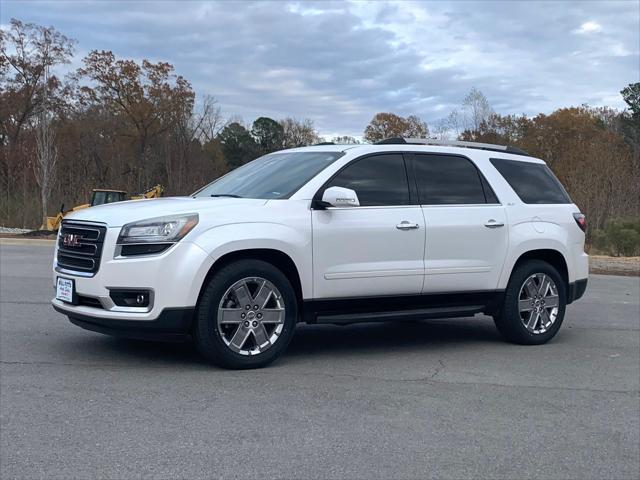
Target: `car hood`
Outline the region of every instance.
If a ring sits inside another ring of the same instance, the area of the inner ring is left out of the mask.
[[[251,209],[263,206],[268,200],[260,199],[228,198],[222,197],[161,197],[163,198],[134,200],[114,203],[91,207],[77,211],[65,216],[65,220],[79,220],[106,223],[108,227],[120,227],[128,223],[168,215],[195,213],[202,215],[210,212],[213,214],[225,212],[222,216],[227,217],[231,210],[235,211],[239,209]]]

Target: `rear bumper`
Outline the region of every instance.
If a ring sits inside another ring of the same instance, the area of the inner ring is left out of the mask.
[[[588,279],[584,278],[585,279],[578,280],[569,284],[569,288],[567,298],[567,304],[569,304],[576,300],[577,300],[583,296],[585,292],[587,287]]]
[[[72,323],[85,329],[99,333],[121,337],[148,340],[171,341],[184,341],[189,337],[194,315],[195,308],[165,308],[155,320],[117,320],[109,317],[89,316],[65,309],[53,304],[55,310],[67,316]]]

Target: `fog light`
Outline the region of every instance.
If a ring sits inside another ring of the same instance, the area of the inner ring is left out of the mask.
[[[115,305],[125,307],[149,307],[150,303],[150,290],[119,290],[115,289],[110,291],[110,297],[113,301]]]

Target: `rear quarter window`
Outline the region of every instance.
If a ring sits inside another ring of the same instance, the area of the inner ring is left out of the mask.
[[[527,204],[567,204],[572,203],[571,199],[562,185],[547,165],[514,160],[498,159],[491,159],[491,162],[494,166],[505,179],[523,202]]]

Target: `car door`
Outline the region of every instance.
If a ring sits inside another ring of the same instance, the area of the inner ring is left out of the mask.
[[[318,193],[319,199],[326,188],[337,186],[351,189],[356,192],[360,206],[332,207],[312,210],[314,298],[334,298],[357,297],[403,294],[419,294],[422,288],[424,265],[425,228],[423,215],[414,191],[410,192],[404,157],[400,154],[376,154],[354,160],[335,175]]]
[[[414,154],[411,161],[426,225],[424,293],[470,291],[484,291],[496,289],[507,250],[508,233],[505,209],[500,203],[488,182],[470,159],[459,155],[431,154]]]

